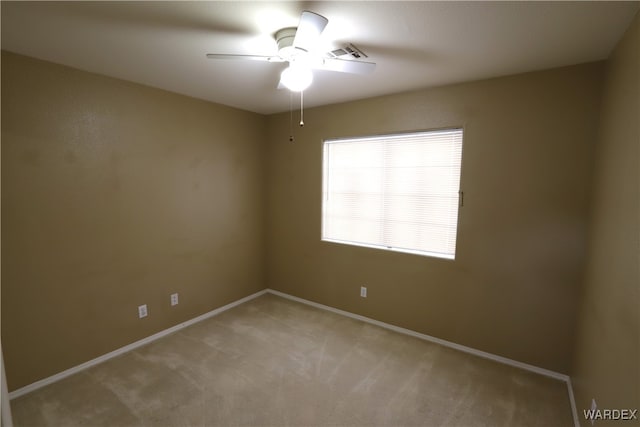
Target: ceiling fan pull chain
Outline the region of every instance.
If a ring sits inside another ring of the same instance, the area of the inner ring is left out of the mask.
[[[301,116],[299,125],[302,127],[304,126],[303,115],[303,95],[304,91],[300,91],[300,100],[301,104],[300,111]]]
[[[290,142],[294,142],[293,129],[292,122],[293,124],[293,117],[292,102],[293,92],[290,91],[289,93],[290,115],[290,133],[289,140]]]

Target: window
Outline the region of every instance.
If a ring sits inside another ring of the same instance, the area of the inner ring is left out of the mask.
[[[323,167],[322,240],[419,254],[451,259],[455,258],[463,129],[448,129],[435,131],[357,138],[325,140],[324,144]]]

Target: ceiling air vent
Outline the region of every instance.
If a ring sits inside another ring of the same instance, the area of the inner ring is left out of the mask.
[[[354,59],[367,58],[368,56],[361,51],[352,44],[348,44],[342,48],[337,49],[330,52],[333,57],[343,59]]]

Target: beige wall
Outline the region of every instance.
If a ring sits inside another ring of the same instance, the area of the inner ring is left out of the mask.
[[[3,52],[2,62],[2,341],[10,390],[15,389],[81,363],[264,288],[262,267],[263,251],[263,141],[266,119],[259,115]],[[139,321],[136,306],[147,303],[150,316]],[[181,304],[171,309],[169,294],[178,291]]]
[[[595,175],[588,261],[585,277],[574,366],[572,374],[579,415],[591,406],[591,399],[595,398],[599,407],[613,409],[640,408],[640,187],[640,63],[640,16],[639,14],[610,58],[607,65]],[[614,421],[609,425],[620,425]],[[597,425],[608,425],[605,421]],[[633,423],[640,426],[640,420]]]
[[[603,63],[586,65],[413,92],[305,110],[305,128],[295,127],[296,142],[289,144],[289,113],[269,117],[267,244],[267,284],[271,288],[430,335],[556,371],[568,373],[576,312],[576,298],[583,266],[592,159],[598,115]],[[456,261],[451,261],[324,242],[320,242],[322,139],[444,127],[464,126],[463,171],[461,185],[465,193],[465,205],[460,212]],[[368,299],[359,298],[360,285],[368,286]]]

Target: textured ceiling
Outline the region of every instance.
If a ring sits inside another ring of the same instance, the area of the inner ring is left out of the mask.
[[[2,49],[215,102],[265,114],[289,110],[289,91],[276,89],[280,72],[287,64],[205,59],[205,53],[273,54],[277,51],[272,36],[278,29],[297,25],[302,10],[310,10],[328,17],[329,23],[321,37],[327,51],[353,42],[378,66],[372,74],[363,76],[316,70],[312,87],[305,91],[305,106],[310,107],[452,83],[475,80],[606,59],[640,7],[638,2],[342,2],[53,2],[2,2]]]

